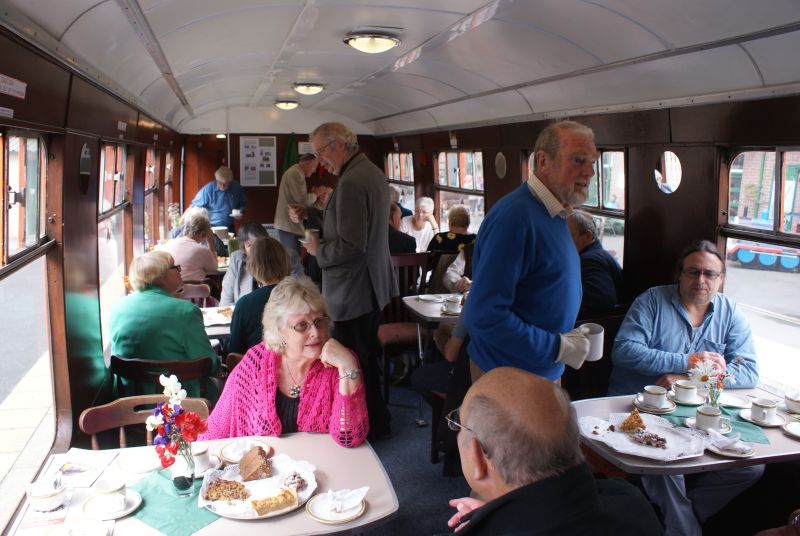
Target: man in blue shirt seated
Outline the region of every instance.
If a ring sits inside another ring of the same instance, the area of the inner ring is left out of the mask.
[[[460,526],[459,535],[573,535],[596,534],[621,536],[660,535],[663,531],[652,507],[635,487],[623,480],[611,479],[595,480],[583,458],[575,412],[565,391],[552,382],[519,369],[500,367],[488,372],[475,382],[467,393],[461,407],[447,415],[448,427],[458,432],[457,441],[464,475],[472,490],[474,496],[450,500],[449,504],[458,510],[448,523],[451,528]]]
[[[234,230],[233,221],[242,217],[245,204],[244,190],[239,183],[233,181],[233,171],[228,167],[222,166],[215,173],[215,180],[207,184],[199,190],[191,204],[195,206],[205,208],[208,212],[212,226],[226,226],[232,233]]]
[[[581,210],[574,210],[567,220],[570,233],[576,248],[580,256],[582,290],[583,294],[579,316],[584,317],[588,315],[607,312],[613,309],[616,304],[622,302],[621,295],[623,290],[622,269],[612,255],[604,249],[597,237],[597,226],[591,214]]]
[[[725,266],[722,256],[712,242],[698,241],[685,250],[678,263],[678,284],[651,288],[639,296],[632,305],[617,334],[612,355],[614,368],[610,378],[609,395],[635,394],[646,385],[658,383],[669,388],[672,381],[687,377],[687,372],[699,363],[707,361],[729,374],[736,382],[725,379],[727,387],[753,388],[758,384],[758,370],[754,343],[748,322],[733,301],[718,292],[724,280]],[[659,506],[664,516],[667,535],[700,536],[702,532],[700,525],[760,478],[764,468],[760,465],[738,469],[683,476],[642,476],[642,483],[651,500]]]

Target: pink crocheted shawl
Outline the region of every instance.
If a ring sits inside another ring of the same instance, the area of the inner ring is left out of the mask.
[[[223,392],[208,420],[208,430],[199,439],[212,439],[266,435],[281,435],[282,427],[276,409],[277,380],[281,356],[268,349],[262,343],[251,348],[227,378]],[[345,447],[356,447],[364,441],[368,433],[368,416],[363,383],[352,395],[342,395],[339,391],[339,373],[335,367],[325,368],[318,359],[309,371],[303,383],[298,410],[298,430],[302,432],[328,432],[337,443]]]

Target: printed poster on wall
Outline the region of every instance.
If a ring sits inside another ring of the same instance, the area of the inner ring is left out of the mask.
[[[240,137],[240,171],[239,178],[242,186],[276,186],[277,182],[276,175],[276,137],[272,136],[264,137]]]

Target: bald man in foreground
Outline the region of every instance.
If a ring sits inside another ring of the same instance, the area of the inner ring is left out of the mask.
[[[503,367],[491,370],[475,382],[469,390],[461,407],[447,415],[449,428],[459,431],[458,443],[464,475],[478,499],[466,497],[449,501],[458,511],[447,523],[462,535],[595,535],[634,536],[663,534],[663,530],[651,506],[636,488],[622,480],[595,480],[582,456],[576,417],[565,391],[550,381],[519,369]]]

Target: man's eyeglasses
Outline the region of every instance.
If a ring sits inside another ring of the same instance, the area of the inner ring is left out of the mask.
[[[330,321],[330,317],[324,315],[314,319],[310,322],[306,321],[302,321],[297,323],[290,327],[298,333],[305,333],[313,325],[316,329],[320,330],[328,327]]]
[[[464,425],[460,421],[460,408],[456,408],[451,411],[445,416],[449,429],[453,431],[460,431],[462,428],[470,432],[474,433],[471,429]]]
[[[714,280],[720,277],[722,273],[711,270],[700,270],[693,268],[685,269],[684,268],[683,273],[690,278],[695,279],[699,278],[701,275],[707,279]]]
[[[336,141],[337,140],[331,140],[326,144],[321,147],[317,150],[312,152],[313,155],[318,158],[323,151],[325,149]]]
[[[174,265],[170,267],[169,268],[168,270],[176,269],[180,274],[181,270],[181,266],[179,265]]]

